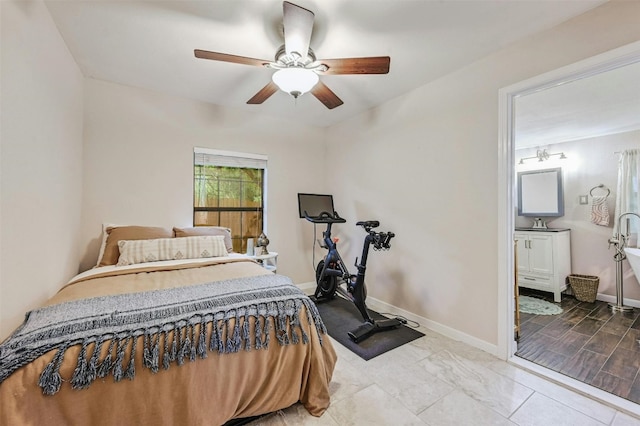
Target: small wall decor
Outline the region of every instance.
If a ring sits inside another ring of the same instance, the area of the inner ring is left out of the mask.
[[[268,250],[267,249],[267,245],[269,244],[269,240],[263,231],[258,238],[256,246],[258,247],[262,247],[262,249],[261,254],[265,254],[263,255],[269,254]]]

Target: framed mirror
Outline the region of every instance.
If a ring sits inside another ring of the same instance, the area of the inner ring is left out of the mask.
[[[537,170],[518,172],[517,178],[518,215],[522,216],[539,217],[559,217],[564,215],[564,205],[562,168],[552,168],[550,169]]]

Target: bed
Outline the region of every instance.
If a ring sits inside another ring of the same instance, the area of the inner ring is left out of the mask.
[[[247,418],[279,410],[301,402],[311,415],[320,416],[329,406],[329,386],[336,360],[336,355],[315,306],[287,277],[270,272],[248,258],[225,251],[216,256],[165,259],[156,252],[144,262],[134,263],[108,261],[100,267],[100,261],[114,248],[103,244],[97,267],[76,276],[43,306],[28,313],[25,322],[0,345],[0,424],[158,424],[222,425],[233,419]],[[130,240],[118,238],[121,260]],[[137,245],[156,243],[145,234]],[[174,229],[169,238],[183,242],[195,236],[176,238]],[[149,255],[138,247],[132,257]]]

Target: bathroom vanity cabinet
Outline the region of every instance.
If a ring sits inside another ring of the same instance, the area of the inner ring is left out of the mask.
[[[553,293],[555,302],[561,302],[561,292],[566,289],[566,278],[571,272],[570,235],[570,229],[546,229],[516,228],[514,235],[516,241],[517,259],[517,282],[519,287],[529,288]]]

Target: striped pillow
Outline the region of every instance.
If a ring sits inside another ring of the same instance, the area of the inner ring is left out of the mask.
[[[120,240],[118,243],[120,254],[117,264],[119,266],[166,260],[193,259],[226,256],[227,250],[224,241],[224,236],[195,236],[191,237],[166,238],[139,240]]]

